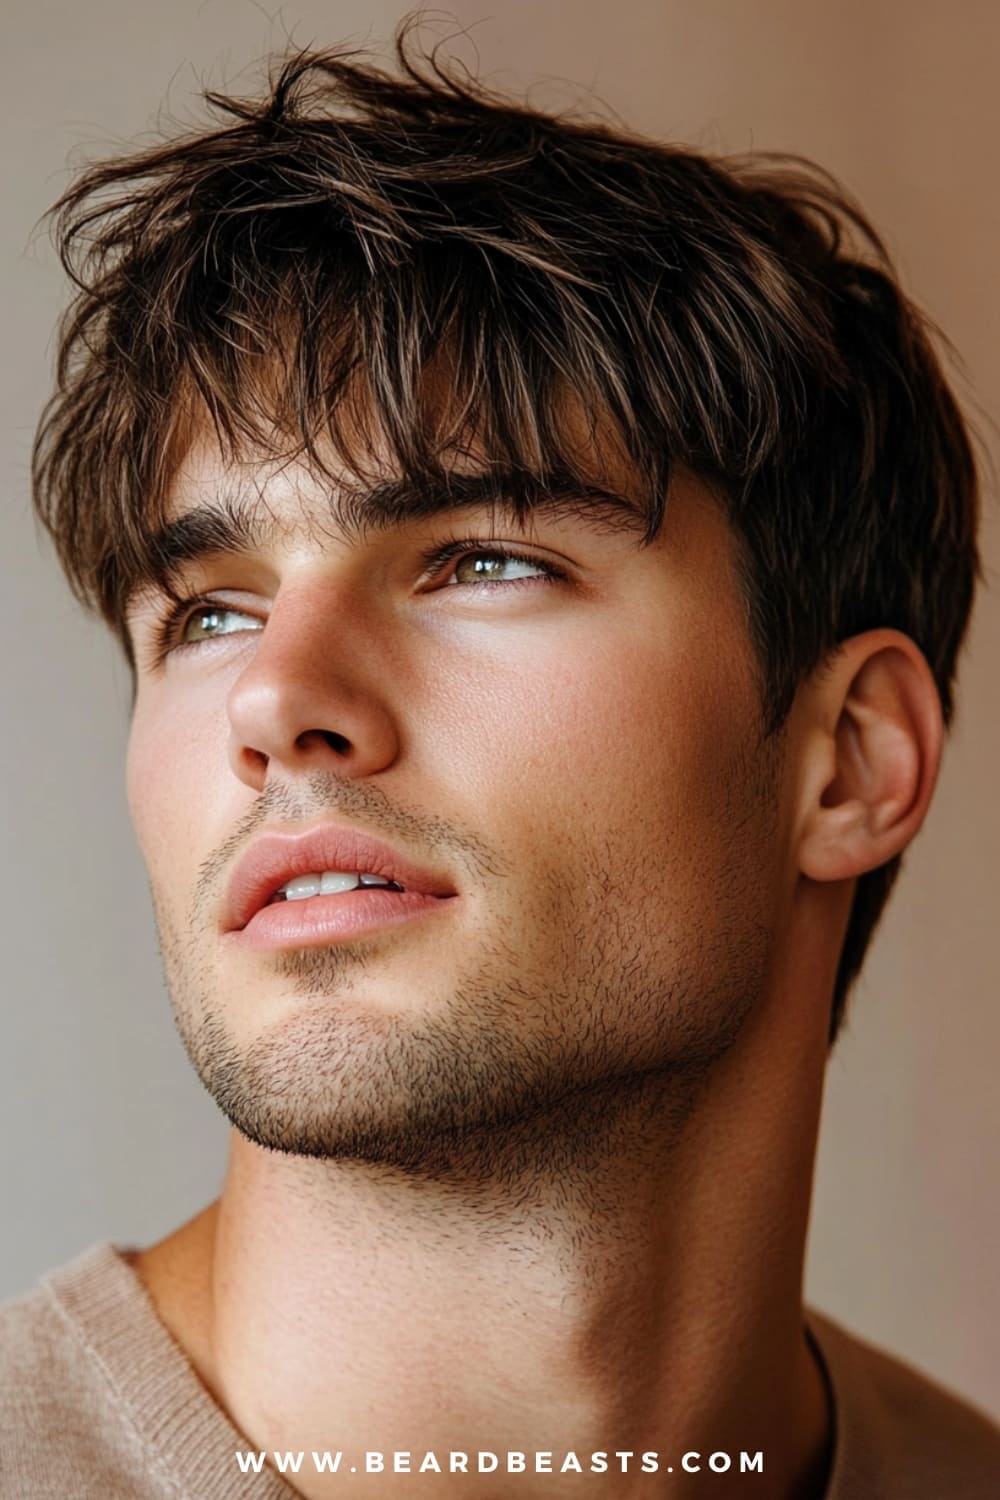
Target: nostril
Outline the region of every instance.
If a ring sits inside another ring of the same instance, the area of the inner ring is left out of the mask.
[[[347,754],[351,748],[351,741],[343,735],[335,731],[319,730],[313,730],[302,733],[298,738],[297,742],[301,748],[307,748],[313,739],[317,738],[340,754]]]

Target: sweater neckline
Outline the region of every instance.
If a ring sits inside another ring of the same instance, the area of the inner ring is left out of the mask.
[[[237,1468],[236,1451],[258,1452],[203,1383],[189,1359],[161,1319],[129,1258],[136,1250],[107,1240],[94,1244],[69,1263],[42,1276],[42,1288],[104,1376],[123,1415],[168,1487],[182,1500],[194,1494],[201,1500],[232,1500],[233,1495],[252,1493],[256,1500],[302,1500],[298,1493],[268,1464],[251,1477]],[[803,1310],[806,1332],[827,1386],[833,1430],[829,1476],[822,1500],[843,1500],[848,1469],[845,1453],[851,1446],[852,1419],[843,1399],[842,1353],[836,1324],[807,1306]],[[850,1469],[851,1480],[861,1480],[861,1472]]]
[[[170,1492],[182,1500],[234,1500],[235,1495],[253,1495],[254,1500],[302,1500],[274,1469],[265,1465],[259,1474],[245,1475],[237,1466],[236,1451],[257,1451],[201,1381],[193,1365],[160,1318],[142,1282],[127,1258],[133,1249],[104,1240],[40,1279],[42,1288],[102,1374],[121,1413]]]

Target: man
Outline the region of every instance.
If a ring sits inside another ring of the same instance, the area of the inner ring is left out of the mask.
[[[35,497],[75,591],[115,629],[135,677],[127,782],[178,1026],[195,1069],[235,1129],[221,1197],[157,1246],[96,1246],[4,1310],[3,1492],[24,1496],[768,1496],[774,1500],[969,1499],[1000,1493],[1000,1432],[982,1414],[801,1303],[802,1267],[825,1061],[900,858],[928,811],[977,571],[975,470],[967,434],[922,327],[866,221],[819,172],[789,161],[726,162],[525,110],[417,58],[404,37],[395,75],[338,52],[287,60],[261,100],[213,99],[219,125],[88,172],[61,202],[61,247],[80,289],[62,332],[58,385],[38,438]]]

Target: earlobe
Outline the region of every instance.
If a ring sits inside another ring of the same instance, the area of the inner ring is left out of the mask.
[[[879,629],[849,639],[806,685],[803,700],[808,721],[803,758],[799,853],[800,872],[817,882],[850,879],[887,862],[902,851],[919,830],[926,814],[937,778],[944,733],[939,693],[925,656],[911,639],[896,630]]]

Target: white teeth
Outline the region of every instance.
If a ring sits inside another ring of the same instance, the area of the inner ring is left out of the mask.
[[[284,894],[287,900],[302,899],[320,894],[321,885],[321,876],[317,874],[307,874],[292,879],[279,889],[279,894]]]
[[[320,885],[320,893],[324,895],[339,893],[357,888],[360,883],[360,876],[355,873],[328,871],[322,874]]]
[[[304,899],[321,894],[325,895],[345,892],[355,889],[360,885],[365,886],[379,885],[386,886],[393,883],[387,878],[371,874],[360,874],[356,872],[327,871],[301,875],[290,880],[275,893],[275,898],[283,896],[288,900]]]

